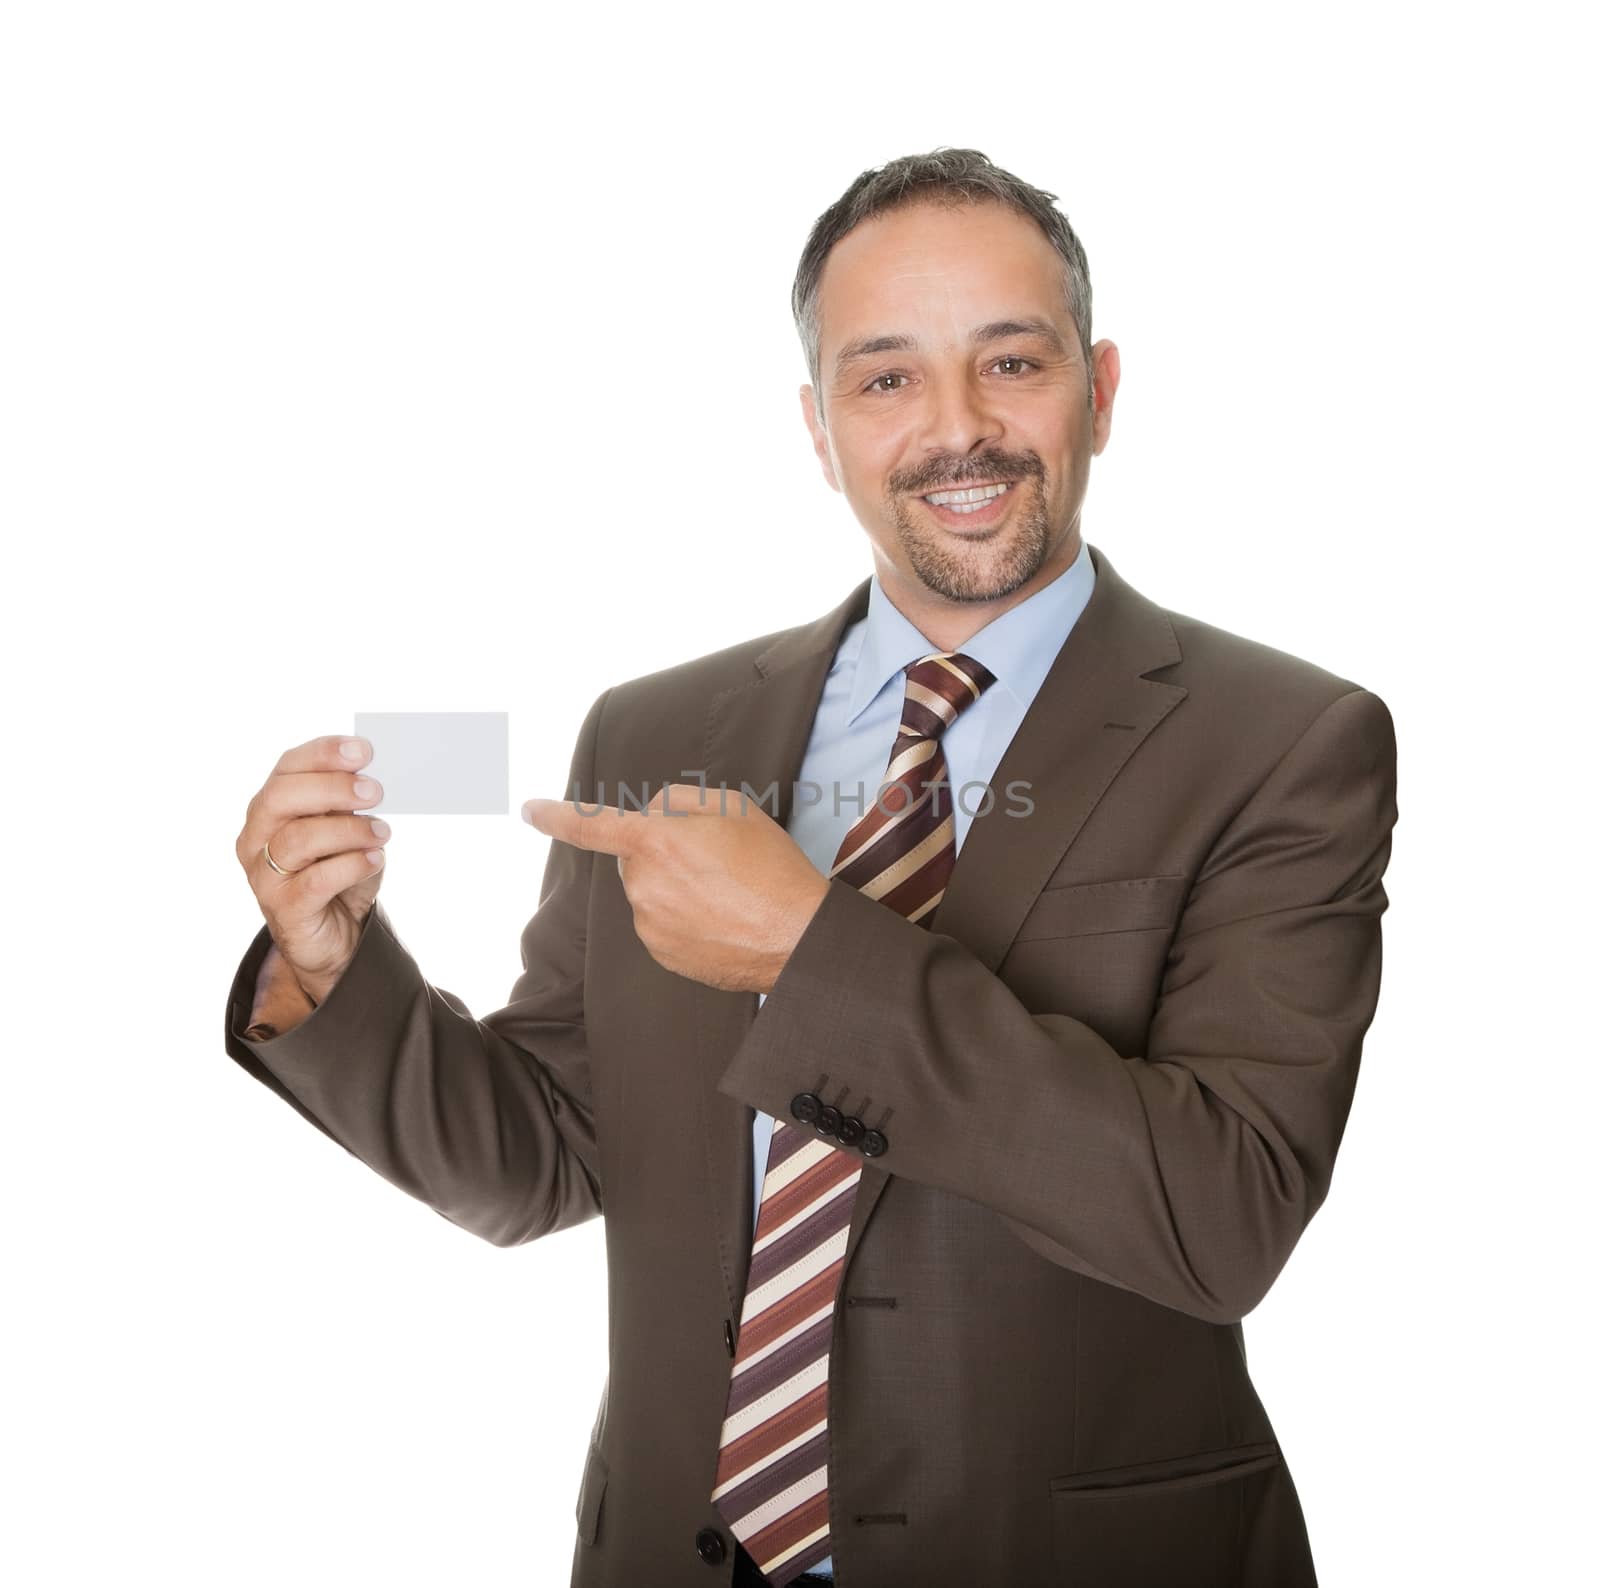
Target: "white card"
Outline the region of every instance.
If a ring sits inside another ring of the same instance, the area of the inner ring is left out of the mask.
[[[384,792],[380,802],[363,810],[386,814],[505,814],[509,812],[509,751],[508,712],[475,712],[355,713],[354,733],[370,741],[374,755],[360,770],[376,779]]]

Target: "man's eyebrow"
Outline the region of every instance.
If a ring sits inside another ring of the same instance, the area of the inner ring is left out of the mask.
[[[977,346],[1012,337],[1035,336],[1046,342],[1058,353],[1066,353],[1066,347],[1060,334],[1051,323],[1043,319],[1029,318],[993,320],[969,332],[969,341]],[[886,352],[918,350],[916,339],[903,332],[857,338],[840,348],[834,363],[834,372],[837,377],[851,364],[863,358]]]

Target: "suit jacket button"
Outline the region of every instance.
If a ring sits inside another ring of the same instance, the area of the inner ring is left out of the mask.
[[[866,1157],[877,1157],[886,1153],[888,1144],[886,1137],[880,1132],[876,1130],[867,1130],[862,1137],[860,1143],[860,1150]]]
[[[865,1132],[864,1123],[856,1116],[846,1116],[840,1122],[835,1132],[836,1137],[842,1145],[851,1146],[861,1141]]]
[[[795,1096],[791,1102],[791,1114],[800,1123],[810,1123],[816,1120],[822,1108],[821,1099],[812,1093],[804,1092]]]
[[[702,1529],[696,1534],[695,1545],[697,1553],[704,1563],[714,1565],[719,1563],[725,1558],[726,1550],[724,1541],[716,1531],[711,1529]]]
[[[817,1130],[826,1135],[833,1135],[837,1133],[842,1117],[839,1110],[835,1107],[829,1105],[824,1107],[819,1111],[815,1122]]]

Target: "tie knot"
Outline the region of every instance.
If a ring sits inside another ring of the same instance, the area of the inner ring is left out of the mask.
[[[996,682],[995,676],[979,660],[960,652],[931,654],[909,665],[906,670],[906,691],[902,717],[902,730],[921,737],[939,737],[961,711],[974,702],[988,686]]]

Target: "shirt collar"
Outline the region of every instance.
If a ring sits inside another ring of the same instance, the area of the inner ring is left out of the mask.
[[[1079,554],[1067,570],[973,634],[959,649],[985,665],[996,677],[995,688],[1008,690],[1025,712],[1031,704],[1053,660],[1092,593],[1095,573],[1086,542],[1080,542]],[[874,571],[846,720],[852,723],[903,668],[939,649],[889,601]]]

